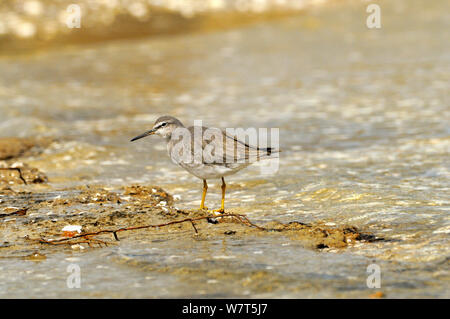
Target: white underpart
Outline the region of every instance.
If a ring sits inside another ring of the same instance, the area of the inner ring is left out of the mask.
[[[244,168],[251,164],[249,163],[240,163],[230,164],[226,166],[221,165],[207,164],[183,163],[179,163],[179,165],[190,173],[202,179],[217,179],[226,176],[231,175]]]

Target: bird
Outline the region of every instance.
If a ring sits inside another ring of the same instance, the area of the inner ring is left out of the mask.
[[[205,200],[208,187],[207,180],[212,179],[221,179],[222,183],[221,188],[222,192],[221,207],[213,212],[221,213],[225,213],[225,201],[226,185],[224,177],[234,174],[253,163],[263,159],[272,158],[281,151],[272,147],[262,148],[250,145],[224,130],[217,128],[210,128],[202,126],[195,126],[185,127],[180,120],[172,116],[166,115],[158,118],[151,129],[131,139],[132,142],[151,135],[157,135],[163,138],[167,145],[167,151],[172,161],[203,181],[203,189],[200,207],[200,210],[208,209],[205,205]]]

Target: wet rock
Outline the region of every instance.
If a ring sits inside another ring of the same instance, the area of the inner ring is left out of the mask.
[[[20,138],[13,137],[9,138],[0,138],[0,184],[7,184],[11,185],[20,184],[30,184],[43,183],[47,182],[47,176],[36,168],[30,166],[21,162],[13,162],[14,159],[38,154],[52,142],[52,139],[48,138]]]
[[[0,160],[5,160],[13,158],[17,158],[30,149],[35,145],[32,139],[16,138],[0,138]]]
[[[9,138],[0,138],[0,160],[5,160],[17,158],[26,155],[33,153],[37,153],[50,144],[51,140],[47,138],[20,138],[13,137]]]
[[[128,186],[124,188],[124,195],[129,195],[137,197],[150,197],[148,196],[158,197],[161,201],[165,201],[168,206],[172,205],[174,201],[172,195],[171,195],[166,192],[161,188],[156,186],[151,186],[131,185],[133,186]]]
[[[80,225],[85,233],[102,232],[94,237],[90,237],[87,248],[97,245],[120,244],[115,238],[119,234],[120,240],[133,240],[139,242],[151,242],[164,236],[165,240],[211,240],[232,236],[237,239],[244,239],[250,236],[282,236],[301,243],[304,247],[320,250],[328,248],[344,248],[356,241],[371,237],[350,226],[340,227],[329,227],[319,223],[306,224],[298,221],[283,223],[276,221],[257,225],[249,223],[238,215],[220,217],[207,210],[182,210],[172,207],[173,200],[172,196],[159,187],[134,185],[115,190],[108,190],[101,186],[94,185],[62,190],[46,198],[44,194],[36,194],[30,193],[26,195],[27,213],[14,221],[0,223],[0,233],[10,231],[11,223],[20,223],[20,229],[16,229],[9,240],[15,246],[27,246],[34,244],[36,249],[42,249],[41,239],[51,240],[61,238],[61,229],[68,225]],[[86,239],[80,239],[75,237],[59,246],[69,248],[73,245],[86,243]],[[13,213],[19,209],[3,213]],[[120,233],[113,232],[120,229]],[[12,202],[8,205],[13,206]]]
[[[45,255],[38,252],[35,252],[27,256],[23,257],[24,260],[37,261],[41,261],[46,260],[47,257]]]
[[[0,182],[0,194],[14,194],[15,192],[12,188],[8,186],[3,186]],[[1,203],[1,199],[0,201]]]
[[[26,164],[22,163],[16,163],[8,167],[0,167],[0,184],[7,184],[11,185],[18,184],[29,184],[46,183],[48,180],[47,176],[36,168],[30,167]]]
[[[115,203],[120,202],[120,197],[115,193],[106,190],[102,188],[92,187],[86,187],[83,192],[79,195],[72,199],[72,203],[73,202],[84,204],[95,203],[106,203],[111,202]]]
[[[284,224],[276,221],[273,221],[266,224],[265,227],[273,231],[285,234],[291,239],[302,241],[306,246],[314,249],[337,248],[343,248],[357,241],[374,241],[375,236],[369,234],[365,234],[359,231],[356,227],[349,226],[338,228],[329,227],[319,223],[318,225],[310,224],[306,224],[301,222],[295,221]],[[381,238],[377,238],[377,240],[382,240]]]

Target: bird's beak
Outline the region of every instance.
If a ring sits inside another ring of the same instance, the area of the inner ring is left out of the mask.
[[[131,138],[131,142],[132,142],[139,139],[143,138],[150,135],[154,134],[156,130],[154,129],[150,129],[152,130],[147,131],[144,133],[135,137],[132,140]]]

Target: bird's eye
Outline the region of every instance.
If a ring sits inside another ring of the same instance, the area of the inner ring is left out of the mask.
[[[162,127],[163,127],[167,125],[167,124],[168,123],[164,122],[159,126]]]

